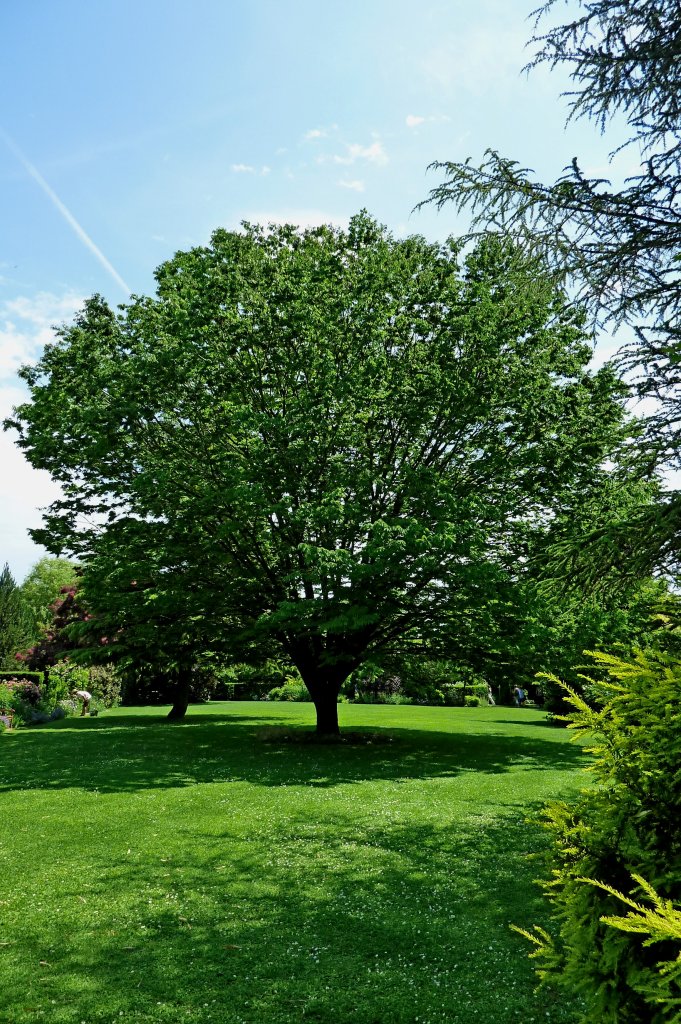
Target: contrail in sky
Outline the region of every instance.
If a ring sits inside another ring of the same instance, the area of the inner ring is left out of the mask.
[[[34,180],[70,226],[78,237],[127,295],[131,294],[131,289],[61,200],[35,167],[25,156],[16,144],[1,128],[0,136],[30,176]]]

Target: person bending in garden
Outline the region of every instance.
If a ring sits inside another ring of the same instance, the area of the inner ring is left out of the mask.
[[[89,711],[92,694],[85,690],[75,690],[72,695],[82,701],[81,717],[85,716]]]

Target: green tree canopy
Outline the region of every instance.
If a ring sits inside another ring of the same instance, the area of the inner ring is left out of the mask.
[[[0,574],[0,669],[11,669],[17,666],[13,656],[26,642],[29,631],[28,618],[21,597],[21,592],[6,562]]]
[[[677,0],[579,0],[569,21],[550,24],[557,0],[549,0],[536,11],[535,56],[530,65],[567,66],[575,86],[568,94],[570,118],[591,117],[604,132],[614,117],[628,125],[629,134],[610,156],[629,146],[639,168],[618,188],[603,178],[589,177],[576,158],[556,181],[544,184],[520,163],[489,148],[482,162],[440,162],[433,165],[446,173],[445,180],[431,191],[430,201],[442,206],[449,203],[472,212],[472,238],[488,231],[507,231],[530,252],[540,256],[557,281],[570,283],[580,303],[586,305],[598,321],[631,325],[636,339],[620,353],[620,365],[631,373],[641,397],[654,399],[655,411],[648,417],[644,460],[649,469],[662,465],[681,470],[681,351],[681,274],[681,60],[681,17]],[[653,568],[679,573],[681,550],[681,494],[670,491],[662,504],[642,506],[628,519],[596,533],[583,564],[592,564],[596,556],[611,564],[623,545],[629,550],[629,560],[645,577]]]
[[[320,732],[337,731],[336,695],[344,678],[370,654],[423,636],[447,614],[455,629],[458,612],[493,595],[499,579],[522,572],[530,538],[600,484],[624,434],[622,403],[625,390],[609,365],[592,374],[587,369],[591,351],[582,316],[539,272],[538,264],[498,238],[488,238],[463,260],[458,243],[432,244],[417,236],[397,241],[364,213],[353,218],[348,229],[244,226],[243,232],[216,231],[210,245],[179,254],[157,270],[157,296],[138,298],[116,315],[96,296],[24,375],[31,398],[10,421],[29,460],[63,483],[66,496],[53,505],[36,537],[51,550],[76,553],[83,562],[85,600],[99,615],[112,596],[137,594],[142,565],[145,607],[158,600],[177,631],[213,650],[276,644],[297,666],[316,705]]]
[[[30,642],[36,642],[52,621],[52,612],[51,607],[58,599],[64,588],[73,585],[76,580],[76,566],[67,559],[44,557],[34,565],[20,587],[21,598],[30,620]]]

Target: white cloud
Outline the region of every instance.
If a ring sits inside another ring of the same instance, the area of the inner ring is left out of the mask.
[[[252,165],[241,163],[236,164],[232,164],[231,169],[233,173],[239,173],[266,176],[271,172],[271,168],[267,165],[262,165],[259,169]]]
[[[0,561],[7,560],[15,577],[20,581],[34,562],[45,553],[28,538],[28,528],[40,526],[41,518],[39,508],[48,505],[60,495],[60,489],[45,471],[33,469],[14,442],[16,436],[11,432],[0,432]],[[26,400],[26,392],[14,375],[21,364],[38,358],[45,344],[54,339],[52,325],[71,318],[73,314],[82,304],[82,298],[71,293],[60,296],[41,292],[33,297],[21,296],[0,304],[0,420],[11,415],[13,407]]]
[[[21,365],[38,357],[45,345],[54,338],[53,325],[70,318],[82,302],[82,298],[71,293],[61,296],[45,293],[39,293],[31,298],[24,296],[9,300],[0,305],[0,381],[16,373]]]
[[[330,161],[336,164],[343,165],[351,165],[355,163],[359,160],[363,160],[376,165],[384,165],[389,162],[389,158],[381,142],[377,140],[366,146],[357,143],[347,144],[345,154],[339,154],[328,157],[323,156],[317,159],[322,163]]]
[[[307,131],[303,134],[303,141],[314,141],[319,139],[328,138],[333,133],[338,131],[338,125],[334,123],[327,126],[314,128]]]
[[[363,181],[359,180],[340,180],[336,183],[341,187],[359,192],[363,192],[365,189],[365,185]]]
[[[12,314],[41,327],[50,326],[65,319],[70,319],[73,314],[83,302],[82,297],[70,292],[60,297],[48,292],[41,292],[31,297],[21,296],[14,299],[5,301],[2,307],[2,312]]]
[[[41,526],[40,508],[48,505],[59,497],[61,491],[46,471],[34,469],[26,460],[22,452],[16,447],[11,433],[0,433],[0,464],[2,468],[0,475],[0,562],[8,561],[15,578],[20,581],[25,576],[29,569],[44,553],[43,549],[36,546],[29,537],[27,529]],[[13,406],[22,401],[25,396],[20,392],[14,394],[4,389],[0,394],[0,415],[9,415]]]
[[[636,159],[628,147],[615,153],[612,159],[603,162],[584,165],[582,169],[586,177],[606,179],[618,186],[622,185],[627,178],[645,173],[645,165],[640,159]]]
[[[408,128],[415,128],[425,123],[442,123],[451,121],[451,119],[448,115],[442,114],[425,116],[410,114],[405,117],[405,123]]]
[[[9,377],[18,371],[19,367],[24,363],[33,359],[51,337],[51,333],[48,328],[38,333],[26,334],[19,330],[13,323],[7,321],[0,326],[0,379]]]

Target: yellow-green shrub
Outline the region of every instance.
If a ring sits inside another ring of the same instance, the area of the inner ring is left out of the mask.
[[[588,740],[594,759],[590,769],[597,783],[573,804],[553,804],[546,810],[545,823],[553,838],[544,888],[553,909],[553,935],[537,929],[533,937],[539,976],[582,994],[586,1008],[583,1021],[592,1024],[662,1024],[681,1020],[679,972],[668,967],[679,954],[675,936],[658,931],[652,941],[641,941],[638,929],[622,926],[621,899],[638,906],[641,896],[656,896],[667,909],[681,898],[681,661],[662,652],[638,652],[629,659],[603,654],[592,655],[602,678],[584,680],[600,690],[603,704],[594,709],[567,686],[567,698],[575,710],[568,717],[569,727]]]

